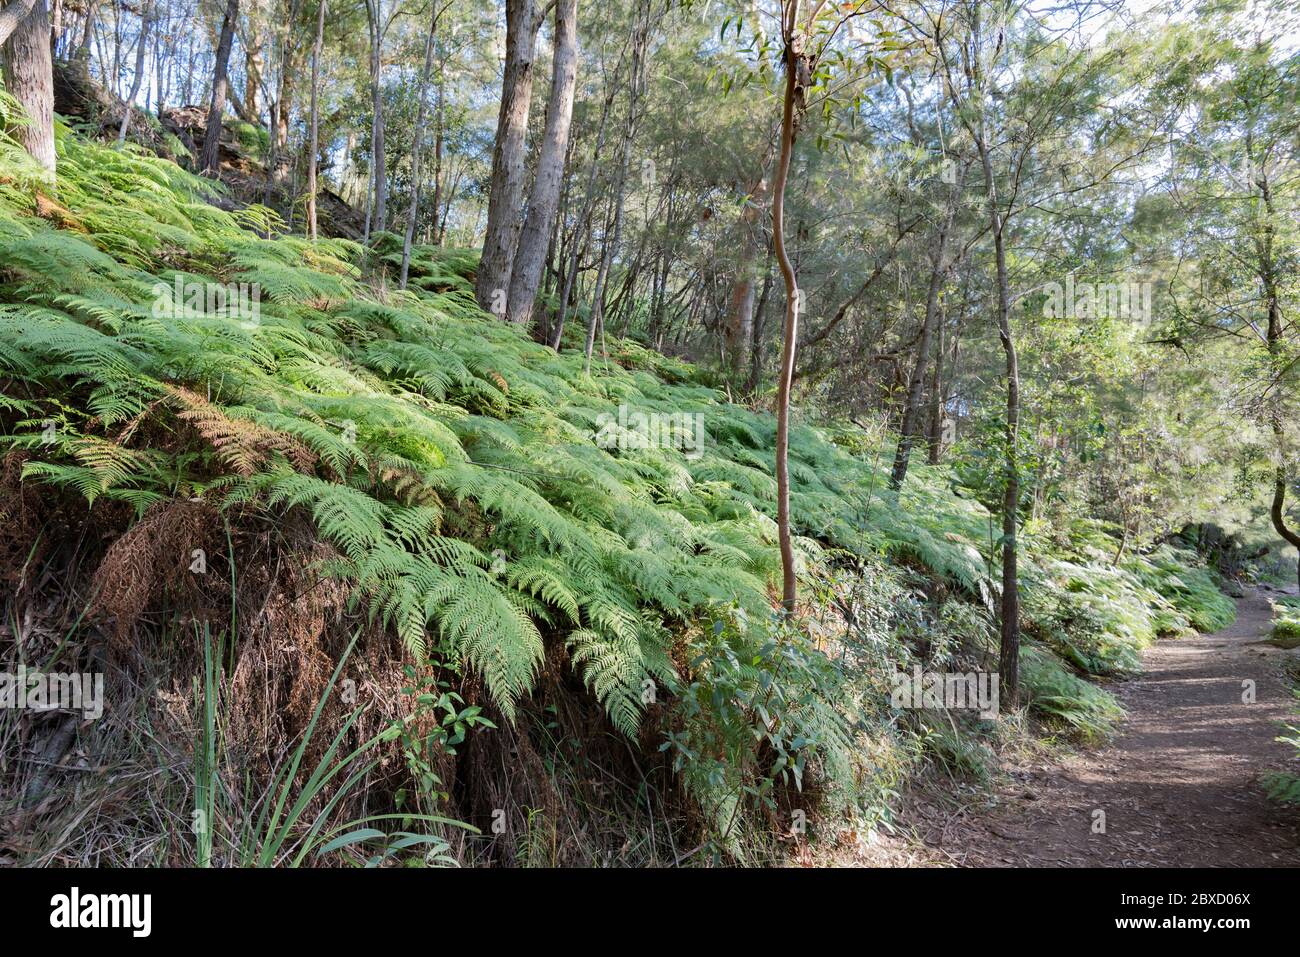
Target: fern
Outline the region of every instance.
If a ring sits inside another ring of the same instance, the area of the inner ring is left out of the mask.
[[[61,129],[59,198],[69,211],[69,228],[58,230],[28,214],[28,173],[0,133],[0,161],[13,175],[0,184],[0,452],[22,451],[25,481],[129,503],[138,513],[165,498],[202,492],[208,500],[277,520],[296,509],[339,554],[317,571],[344,581],[370,614],[390,625],[413,654],[457,655],[481,676],[492,700],[509,718],[533,689],[543,658],[543,631],[568,648],[571,664],[620,733],[634,735],[643,717],[647,683],[668,694],[699,680],[705,725],[732,705],[711,699],[718,686],[695,665],[678,675],[683,649],[724,612],[752,623],[734,636],[735,686],[749,694],[783,667],[772,648],[771,591],[780,574],[776,549],[773,417],[729,404],[692,367],[630,342],[611,342],[611,360],[585,375],[580,352],[550,350],[477,309],[467,278],[477,264],[469,251],[416,247],[410,290],[384,293],[363,282],[366,251],[353,242],[278,236],[284,226],[263,207],[228,213],[207,203],[221,188],[154,157],[86,142]],[[790,434],[791,507],[801,568],[810,573],[835,561],[888,558],[950,581],[974,601],[992,598],[985,509],[951,495],[943,476],[920,465],[902,497],[887,493],[873,452],[833,429],[799,425]],[[679,434],[658,447],[602,448],[594,435],[621,403],[647,413],[701,415],[707,439],[699,457],[686,455]],[[257,322],[164,306],[176,283],[256,283],[262,296]],[[844,771],[856,746],[828,697],[788,704],[829,766]],[[1054,672],[1041,682],[1037,710],[1089,728],[1105,725],[1111,712]],[[1043,595],[1071,594],[1052,564],[1027,555],[1027,606]],[[1084,569],[1091,604],[1136,596],[1128,571],[1111,581]],[[1208,609],[1204,580],[1153,583],[1176,606],[1178,585]],[[707,806],[721,815],[735,803],[711,781],[695,780]],[[1113,635],[1078,653],[1125,665]],[[392,238],[380,236],[374,256],[392,257]],[[1140,627],[1124,647],[1146,640]]]

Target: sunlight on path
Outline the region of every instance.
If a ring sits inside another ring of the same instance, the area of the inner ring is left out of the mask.
[[[1288,762],[1288,748],[1274,740],[1293,703],[1282,676],[1283,663],[1297,655],[1265,644],[1270,617],[1268,600],[1253,592],[1238,602],[1238,620],[1226,630],[1192,639],[1160,641],[1145,652],[1142,676],[1113,686],[1128,713],[1118,739],[1106,748],[1073,756],[1060,765],[1012,769],[1012,777],[1023,785],[1000,792],[996,809],[986,817],[967,815],[959,826],[920,836],[947,862],[969,866],[1300,866],[1300,815],[1269,802],[1258,785],[1259,774]],[[1245,682],[1254,682],[1255,702],[1243,703]]]

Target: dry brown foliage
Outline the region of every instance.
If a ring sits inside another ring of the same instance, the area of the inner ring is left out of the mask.
[[[38,564],[48,547],[48,541],[38,542],[43,519],[39,492],[30,484],[24,484],[21,480],[22,466],[29,456],[23,451],[10,451],[0,461],[0,579],[16,585],[20,583],[29,564]]]
[[[220,577],[209,565],[219,543],[222,524],[218,511],[207,502],[177,499],[156,504],[148,510],[140,521],[110,545],[91,582],[94,595],[89,617],[111,625],[114,644],[123,648],[131,631],[144,613],[170,595],[189,618],[203,620],[220,615],[210,596]]]
[[[266,428],[252,421],[233,418],[198,394],[177,385],[166,385],[167,390],[181,410],[177,417],[191,424],[207,443],[212,446],[220,460],[239,475],[252,476],[264,466],[270,453],[279,452],[286,456],[298,471],[308,471],[314,467],[317,458],[314,452],[295,437]]]
[[[286,740],[304,731],[336,665],[339,649],[329,649],[331,626],[337,623],[347,593],[342,583],[317,578],[311,570],[314,565],[335,556],[334,550],[317,541],[278,559],[274,568],[261,567],[248,572],[260,581],[245,584],[244,592],[263,595],[259,608],[243,621],[231,684],[231,734],[238,745],[267,753],[275,751]]]

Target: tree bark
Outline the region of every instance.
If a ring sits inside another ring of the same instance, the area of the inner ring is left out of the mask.
[[[261,3],[255,3],[252,9],[247,10],[248,24],[248,34],[245,49],[245,81],[242,102],[248,114],[256,118],[260,113],[259,99],[264,66],[263,53],[265,38],[264,24],[261,19],[262,7]],[[248,122],[260,122],[255,119]]]
[[[0,9],[0,47],[5,43],[32,10],[35,4],[35,0],[12,0]]]
[[[918,436],[924,391],[925,370],[929,360],[930,346],[939,312],[939,296],[948,272],[947,243],[952,227],[961,183],[950,188],[943,220],[939,227],[931,260],[931,274],[928,285],[925,313],[908,391],[890,482],[891,488],[898,491],[905,480],[910,462],[910,452]]]
[[[744,387],[745,393],[752,396],[757,392],[762,375],[762,339],[765,326],[765,318],[773,284],[772,263],[772,253],[770,247],[764,263],[763,284],[754,313],[753,322],[753,342],[750,351],[748,375]]]
[[[621,210],[615,210],[612,206],[607,209],[603,233],[603,244],[592,294],[592,303],[588,319],[584,350],[584,372],[589,373],[598,328],[603,332],[603,306],[607,274],[610,263],[609,254],[611,249],[610,236],[611,229],[621,215]]]
[[[445,244],[447,225],[449,219],[451,206],[457,194],[459,185],[466,168],[462,166],[456,169],[455,173],[450,179],[443,201],[442,211],[439,217],[439,230],[436,240],[440,245]]]
[[[90,57],[90,44],[98,14],[99,6],[98,0],[91,0],[87,7],[80,40],[73,57],[75,61],[83,62],[88,64]],[[4,39],[0,39],[1,45]]]
[[[424,63],[418,90],[418,104],[412,152],[411,197],[404,237],[399,283],[400,289],[406,289],[408,281],[410,257],[418,214],[421,182],[420,175],[426,112],[426,99],[433,58],[433,43],[441,11],[434,6],[424,51]]]
[[[292,153],[288,144],[288,133],[296,85],[298,65],[296,61],[298,46],[294,30],[298,21],[302,0],[288,0],[286,8],[286,24],[280,38],[280,68],[276,100],[271,111],[272,127],[272,178],[276,185],[282,185],[292,166]]]
[[[431,231],[431,241],[440,243],[441,224],[440,213],[443,190],[444,118],[444,77],[446,66],[445,54],[440,62],[438,81],[436,87],[435,128],[433,162],[433,194],[431,200],[431,211],[433,219]]]
[[[30,122],[16,129],[16,138],[36,162],[51,173],[57,168],[53,124],[53,79],[48,8],[45,0],[35,0],[12,30],[0,53],[8,90],[23,108]]]
[[[1254,239],[1258,264],[1257,271],[1263,288],[1267,310],[1267,349],[1274,364],[1279,361],[1283,348],[1284,326],[1276,265],[1273,250],[1274,223],[1276,215],[1266,166],[1259,163],[1260,169],[1256,185],[1266,212],[1262,227],[1256,231]],[[1274,492],[1270,508],[1270,518],[1276,532],[1300,554],[1300,534],[1286,524],[1285,505],[1288,487],[1288,455],[1280,390],[1274,382],[1273,395],[1267,412],[1276,445],[1277,462],[1274,477]],[[1247,149],[1253,152],[1253,137],[1247,137]],[[1300,588],[1300,560],[1297,569],[1297,584]]]
[[[228,0],[226,7],[219,41],[215,57],[212,91],[200,166],[202,175],[217,177],[219,169],[219,142],[222,129],[222,115],[224,111],[228,81],[227,69],[233,40],[234,26],[238,19],[239,0]]]
[[[154,16],[154,4],[146,3],[142,9],[140,34],[137,43],[136,59],[133,79],[129,94],[124,105],[124,114],[120,126],[117,142],[119,147],[124,145],[135,103],[144,79],[147,44]]]
[[[1002,710],[1014,710],[1018,704],[1018,664],[1020,647],[1017,538],[1020,477],[1018,460],[1019,392],[1018,358],[1010,325],[1010,297],[1004,234],[1005,223],[998,201],[989,148],[984,136],[981,104],[980,134],[976,139],[984,176],[986,195],[994,244],[998,301],[998,330],[1005,357],[1006,377],[1006,417],[1004,437],[1004,491],[1002,513],[1002,581],[999,679]]]
[[[306,215],[309,236],[312,241],[317,240],[317,210],[316,206],[318,157],[319,149],[319,104],[320,60],[322,52],[323,32],[327,5],[326,0],[319,0],[318,15],[315,38],[313,47],[310,107],[310,141],[308,158]]]
[[[790,404],[793,381],[801,296],[795,271],[787,251],[784,232],[785,194],[796,131],[796,100],[803,102],[802,78],[811,74],[810,62],[802,49],[801,38],[797,32],[799,0],[788,0],[783,27],[785,87],[783,98],[779,156],[774,185],[772,209],[774,249],[786,290],[786,306],[781,363],[778,382],[776,447],[775,451],[778,494],[778,533],[782,572],[782,603],[786,615],[794,615],[797,598],[797,583],[790,523],[790,492],[788,462]]]
[[[155,59],[155,73],[156,95],[154,113],[159,120],[163,118],[165,96],[167,92],[167,72],[169,64],[169,59],[166,54],[166,38],[168,22],[156,16],[154,33],[155,41],[154,55]]]
[[[367,8],[370,30],[370,68],[373,118],[372,123],[372,169],[374,200],[373,230],[383,232],[387,225],[387,197],[385,135],[382,92],[382,48],[384,29],[380,0],[367,0]]]
[[[741,246],[727,319],[723,327],[728,363],[734,375],[743,369],[753,347],[754,331],[754,314],[757,280],[754,267],[766,244],[759,223],[769,199],[770,185],[768,179],[768,170],[772,157],[769,143],[768,154],[763,161],[762,169],[746,194],[745,205],[740,218]]]
[[[568,149],[577,73],[577,0],[558,0],[555,7],[555,22],[552,84],[547,107],[547,119],[529,202],[512,267],[507,302],[507,320],[516,324],[527,324],[532,317],[549,239],[556,216]]]
[[[649,23],[638,23],[634,34],[629,86],[628,114],[623,132],[617,176],[614,186],[614,201],[612,229],[607,228],[603,236],[601,255],[589,318],[585,352],[585,371],[589,372],[597,330],[601,333],[603,342],[606,288],[614,254],[619,244],[625,205],[630,148],[635,136],[639,115],[640,99],[645,79],[645,52],[649,34]],[[576,272],[576,251],[574,264]]]
[[[939,464],[944,445],[944,424],[947,392],[955,378],[960,342],[959,334],[960,324],[966,314],[970,300],[970,285],[974,271],[967,264],[962,281],[962,298],[955,325],[951,350],[951,361],[946,372],[943,364],[949,351],[946,342],[946,316],[941,313],[938,329],[938,337],[934,375],[934,384],[930,401],[929,451],[928,462],[932,465]]]
[[[934,363],[932,368],[928,406],[927,440],[928,444],[928,464],[938,465],[942,448],[943,434],[942,422],[944,409],[943,394],[944,357],[946,348],[945,337],[946,315],[942,307],[936,327],[936,339]]]
[[[582,207],[576,223],[572,249],[567,267],[564,272],[558,304],[556,320],[548,338],[549,345],[558,351],[567,317],[570,297],[579,269],[579,263],[584,244],[584,233],[590,226],[597,198],[595,189],[605,142],[608,119],[616,91],[611,89],[603,103],[587,179]]]
[[[963,109],[952,81],[952,72],[945,55],[945,85],[957,113],[974,143],[983,175],[985,198],[995,253],[998,333],[1005,359],[1006,383],[1006,420],[1004,424],[1002,528],[1002,591],[1000,605],[999,703],[1002,711],[1013,711],[1019,704],[1019,662],[1020,642],[1017,539],[1020,480],[1018,445],[1020,407],[1018,357],[1010,322],[1011,301],[1005,243],[1006,217],[1000,205],[986,126],[986,96],[980,16],[981,4],[971,3],[970,51],[963,50],[961,69],[965,77],[968,97],[974,97],[974,116]]]
[[[519,217],[524,191],[524,146],[532,93],[534,47],[536,32],[534,0],[506,0],[506,57],[491,175],[486,229],[481,260],[476,279],[476,298],[481,307],[502,317],[506,315],[506,301],[518,239]]]

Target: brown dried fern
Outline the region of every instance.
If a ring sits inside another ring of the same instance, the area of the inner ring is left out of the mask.
[[[223,577],[208,564],[220,540],[221,523],[218,511],[204,501],[174,500],[153,505],[138,523],[112,543],[94,574],[92,585],[94,596],[89,612],[91,619],[112,624],[113,642],[121,648],[141,616],[169,593],[180,600],[180,609],[191,618],[206,618],[217,614],[208,594],[225,586]]]
[[[311,472],[318,458],[310,448],[296,438],[244,419],[231,418],[217,405],[181,386],[167,385],[167,390],[181,409],[177,416],[192,425],[214,450],[221,461],[239,475],[250,476],[262,469],[270,454],[278,452],[286,457],[297,471]]]

